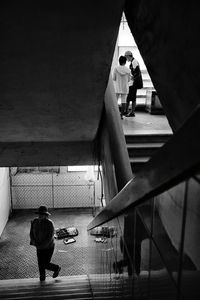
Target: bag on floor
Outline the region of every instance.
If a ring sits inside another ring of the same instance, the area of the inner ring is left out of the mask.
[[[64,241],[63,239],[64,244],[70,244],[75,242],[77,241],[73,238],[64,238]]]
[[[96,227],[90,231],[91,236],[92,235],[99,236],[109,237],[113,237],[117,235],[117,231],[115,227],[113,226],[98,226],[100,227]]]
[[[54,235],[56,239],[60,239],[76,236],[78,235],[78,229],[75,227],[63,227],[65,228],[60,228],[56,229],[55,234],[56,235]]]

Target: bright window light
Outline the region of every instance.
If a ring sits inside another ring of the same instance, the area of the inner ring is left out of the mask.
[[[94,171],[98,171],[98,166],[96,165],[94,166],[68,166],[68,172],[87,172],[89,168],[93,167],[94,169]],[[100,169],[101,171],[101,167],[100,165]]]
[[[68,171],[71,172],[80,172],[78,171],[84,172],[88,170],[88,166],[68,166]]]

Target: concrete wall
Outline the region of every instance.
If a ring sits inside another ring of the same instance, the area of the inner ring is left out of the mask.
[[[156,198],[156,202],[159,209],[159,213],[165,228],[175,248],[179,251],[181,232],[182,224],[182,220],[183,206],[185,194],[185,183],[182,183],[166,192]],[[200,230],[200,191],[200,184],[195,180],[191,178],[189,181],[189,185],[187,201],[187,206],[186,227],[185,232],[184,251],[190,258],[196,266],[199,271],[200,269]]]
[[[200,46],[198,40],[200,24],[199,11],[199,1],[183,1],[177,0],[169,1],[153,0],[155,1],[143,0],[126,0],[125,12],[128,23],[148,71],[150,75],[155,88],[157,91],[161,102],[169,121],[169,122],[175,132],[181,125],[200,101],[199,95],[200,91],[199,83],[200,81],[200,62],[199,58]]]
[[[199,59],[200,47],[198,40],[200,24],[199,11],[199,1],[183,1],[177,0],[169,1],[153,0],[155,1],[143,0],[127,0],[125,6],[125,14],[130,28],[151,78],[155,88],[157,91],[166,115],[173,131],[177,131],[195,108],[200,103],[200,88],[199,84],[200,80],[200,61]],[[180,236],[182,212],[184,192],[184,184],[183,184],[163,194],[158,197],[159,209],[161,218],[174,246],[178,249],[180,240]],[[199,224],[200,220],[199,211],[199,186],[194,180],[190,180],[190,186],[189,201],[187,211],[186,237],[185,240],[185,251],[190,257],[197,267],[200,268],[200,261],[199,256],[200,250],[199,235],[200,237]]]
[[[9,173],[9,169],[7,168],[0,168],[0,237],[8,219],[11,206],[10,193],[10,188]]]

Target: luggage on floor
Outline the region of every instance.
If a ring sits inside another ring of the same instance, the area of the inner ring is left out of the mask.
[[[56,239],[60,239],[76,236],[78,235],[78,229],[75,227],[63,227],[65,228],[60,228],[56,229],[55,234],[56,235],[54,235]]]
[[[113,237],[117,235],[117,229],[113,226],[98,226],[100,227],[96,227],[90,231],[91,236],[92,235],[99,236],[109,237]]]

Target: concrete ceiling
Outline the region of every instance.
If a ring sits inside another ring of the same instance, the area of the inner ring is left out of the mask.
[[[0,15],[0,38],[1,42],[0,53],[0,166],[81,164],[92,162],[93,158],[92,154],[93,144],[100,121],[106,87],[123,7],[124,1],[107,0],[95,1],[91,0],[67,1],[53,1],[8,1],[1,4]]]

